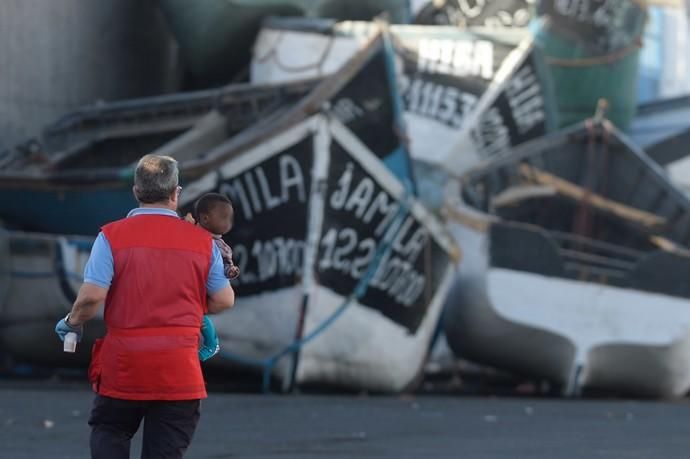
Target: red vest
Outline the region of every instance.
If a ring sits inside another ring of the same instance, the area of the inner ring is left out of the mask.
[[[102,395],[125,400],[187,400],[205,398],[206,392],[198,354],[200,326],[206,307],[206,283],[211,261],[212,240],[209,233],[180,219],[162,215],[137,215],[108,224],[102,230],[112,250],[114,265],[114,276],[106,299],[104,313],[108,334],[94,346],[90,375],[95,391]]]

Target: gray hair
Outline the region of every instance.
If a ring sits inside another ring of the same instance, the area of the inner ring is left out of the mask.
[[[168,200],[178,185],[179,172],[176,160],[169,156],[163,156],[150,154],[142,157],[136,167],[134,177],[135,193],[136,197],[139,202],[148,204],[164,202]]]

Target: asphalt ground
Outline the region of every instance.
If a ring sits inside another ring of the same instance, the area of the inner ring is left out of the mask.
[[[687,399],[673,402],[619,400],[567,400],[563,399],[448,396],[415,396],[273,395],[215,393],[202,403],[202,418],[186,458],[546,458],[690,458],[690,403]],[[0,384],[0,457],[9,459],[48,458],[89,458],[87,421],[93,394],[80,384],[40,386],[15,382]],[[138,434],[133,442],[132,457],[139,457],[140,439]]]

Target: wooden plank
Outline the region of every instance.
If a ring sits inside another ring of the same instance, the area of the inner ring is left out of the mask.
[[[657,228],[666,224],[666,219],[658,216],[649,212],[643,211],[635,208],[604,197],[600,195],[589,191],[571,182],[549,173],[528,165],[523,164],[519,166],[519,171],[522,177],[531,182],[552,187],[556,190],[557,193],[577,201],[585,201],[589,205],[599,210],[650,228]]]
[[[681,256],[690,257],[690,250],[684,247],[679,245],[673,241],[661,236],[655,235],[650,236],[650,241],[660,249],[664,251],[676,254]]]
[[[536,198],[551,197],[557,194],[557,192],[553,187],[544,185],[520,185],[509,187],[491,198],[491,207],[496,208],[518,205],[523,201]]]
[[[183,134],[176,137],[154,150],[152,154],[171,156],[181,162],[197,157],[202,153],[221,143],[227,138],[228,134],[226,129],[227,121],[223,115],[214,110],[210,112],[199,120],[194,126]]]
[[[485,233],[487,232],[492,222],[498,221],[497,217],[462,210],[450,205],[446,205],[441,210],[442,214],[447,220],[451,220],[473,229],[475,231]]]

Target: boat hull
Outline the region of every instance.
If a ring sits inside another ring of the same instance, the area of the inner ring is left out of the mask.
[[[55,334],[54,329],[57,320],[68,313],[71,309],[81,283],[81,276],[94,239],[88,238],[32,233],[2,231],[0,239],[4,239],[5,250],[1,251],[2,265],[9,267],[5,273],[5,291],[0,300],[0,347],[17,361],[52,367],[84,366],[89,363],[91,346],[96,338],[103,334],[102,314],[86,328],[84,339],[79,343],[75,354],[63,353],[62,344]]]
[[[415,383],[423,368],[453,273],[452,244],[434,218],[414,200],[401,207],[409,197],[402,182],[340,122],[323,113],[310,118],[223,165],[219,171],[191,184],[182,205],[193,202],[196,196],[211,191],[227,194],[235,202],[236,228],[227,236],[242,274],[234,283],[237,294],[236,306],[228,313],[214,319],[224,350],[213,366],[230,369],[242,366],[270,372],[286,386],[313,384],[380,392],[399,392]]]
[[[444,325],[450,346],[458,355],[527,376],[546,379],[558,384],[566,395],[577,395],[584,389],[599,389],[632,395],[667,398],[682,397],[690,388],[690,299],[653,292],[548,276],[534,272],[527,267],[522,270],[504,268],[495,264],[496,240],[492,240],[491,231],[480,231],[456,223],[451,229],[457,239],[463,241],[464,257],[456,282],[448,297]]]
[[[137,204],[132,193],[133,165],[143,154],[154,153],[173,156],[179,161],[182,186],[193,175],[186,166],[189,161],[198,158],[217,145],[277,111],[294,104],[314,87],[315,82],[300,82],[293,85],[272,86],[232,85],[216,89],[87,106],[66,115],[47,127],[38,151],[34,153],[18,148],[0,156],[0,217],[6,225],[22,230],[66,234],[95,235],[103,224],[122,218]]]
[[[104,224],[124,217],[128,211],[138,206],[131,192],[131,186],[124,182],[119,189],[95,189],[90,191],[78,190],[3,190],[0,194],[0,206],[3,210],[3,218],[6,224],[20,227],[26,231],[48,232],[62,234],[96,234]]]

